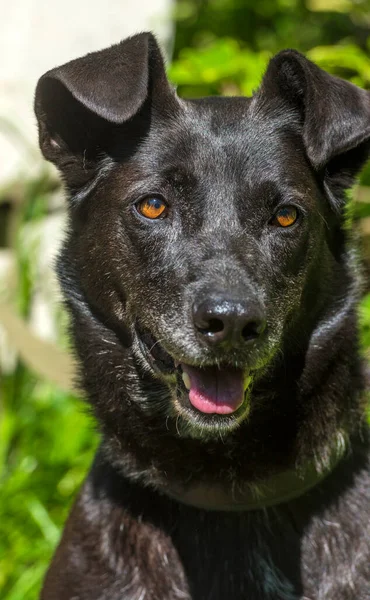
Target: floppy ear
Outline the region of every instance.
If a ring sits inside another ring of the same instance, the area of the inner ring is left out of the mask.
[[[36,88],[35,111],[39,126],[39,143],[45,158],[57,165],[71,191],[75,191],[93,177],[107,158],[114,160],[132,151],[134,146],[146,133],[154,112],[168,112],[178,104],[166,78],[162,56],[152,33],[141,33],[107,49],[92,53],[47,72],[40,79]]]
[[[264,97],[279,96],[289,109],[298,111],[302,128],[302,136],[308,158],[316,171],[321,172],[334,195],[341,192],[352,184],[354,178],[370,154],[370,93],[346,81],[328,74],[295,50],[286,50],[279,53],[270,61],[259,92]]]

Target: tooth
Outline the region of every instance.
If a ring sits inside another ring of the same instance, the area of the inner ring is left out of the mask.
[[[191,382],[190,377],[187,373],[183,372],[182,377],[182,379],[187,390],[190,390],[191,386]]]
[[[252,380],[252,376],[249,376],[245,378],[244,383],[244,391],[246,391],[250,384]]]

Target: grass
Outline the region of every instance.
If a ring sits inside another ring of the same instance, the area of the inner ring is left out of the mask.
[[[1,376],[0,384],[0,599],[5,600],[31,600],[37,598],[44,573],[60,536],[61,529],[76,493],[89,467],[97,442],[94,426],[82,404],[79,400],[48,382],[39,379],[18,361],[13,373]],[[49,179],[42,176],[39,180],[25,187],[22,193],[25,200],[18,214],[17,235],[12,244],[17,261],[18,283],[14,297],[9,298],[20,315],[27,320],[35,287],[34,257],[38,247],[28,248],[23,242],[23,231],[32,224],[44,218],[51,188]]]
[[[25,600],[37,598],[41,580],[59,538],[61,529],[73,499],[88,469],[98,439],[90,420],[77,400],[45,382],[39,381],[20,363],[14,375],[3,378],[1,384],[2,396],[0,434],[0,586],[0,597],[4,600]]]

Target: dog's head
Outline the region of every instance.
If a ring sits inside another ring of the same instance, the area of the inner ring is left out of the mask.
[[[140,393],[132,394],[137,410],[177,422],[178,432],[196,436],[231,431],[249,415],[255,387],[280,366],[300,370],[304,362],[287,366],[286,362],[305,355],[317,325],[333,318],[342,305],[351,281],[343,222],[345,192],[367,157],[370,134],[370,98],[365,91],[325,73],[294,50],[281,52],[271,60],[260,88],[252,98],[208,98],[187,101],[179,99],[167,81],[160,52],[152,35],[144,33],[48,72],[39,81],[36,98],[42,152],[60,169],[68,192],[71,228],[59,267],[69,301],[75,313],[90,313],[104,328],[94,349],[88,334],[79,342],[80,354],[94,354],[102,377],[116,370],[118,388],[126,376],[126,387],[141,380]],[[109,343],[125,347],[122,369],[109,358]],[[104,347],[104,331],[115,332]]]

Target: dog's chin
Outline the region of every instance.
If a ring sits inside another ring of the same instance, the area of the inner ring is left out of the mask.
[[[197,364],[193,361],[179,360],[175,358],[149,333],[145,332],[137,336],[141,357],[154,376],[159,378],[167,384],[171,392],[172,400],[169,410],[175,421],[177,434],[201,439],[208,438],[220,437],[234,430],[248,417],[250,410],[250,391],[253,381],[253,373],[250,368],[238,366],[223,361],[218,358],[205,364]]]

